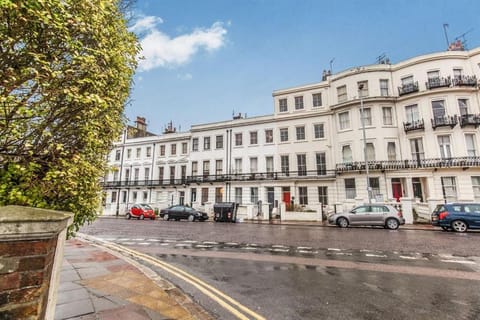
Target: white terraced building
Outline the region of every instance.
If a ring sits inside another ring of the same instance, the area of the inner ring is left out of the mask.
[[[228,121],[195,125],[187,132],[176,132],[170,127],[165,134],[134,138],[123,137],[114,147],[109,160],[114,169],[105,176],[104,186],[106,195],[105,214],[123,214],[128,206],[135,202],[149,203],[158,208],[181,202],[210,212],[214,202],[233,201],[240,203],[240,215],[246,218],[268,219],[280,215],[282,219],[305,220],[321,220],[321,208],[328,211],[343,210],[367,201],[400,202],[408,222],[412,222],[413,212],[427,217],[437,203],[456,201],[480,201],[480,151],[479,147],[480,103],[479,83],[480,73],[480,47],[469,51],[448,51],[419,56],[396,64],[382,63],[354,68],[335,74],[325,74],[321,82],[273,91],[274,112],[270,115],[249,118],[239,115]]]

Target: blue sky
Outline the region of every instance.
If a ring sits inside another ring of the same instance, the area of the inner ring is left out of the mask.
[[[136,73],[130,102],[126,109],[126,116],[133,121],[139,115],[147,118],[149,131],[160,134],[168,122],[172,121],[177,130],[186,131],[193,124],[207,123],[231,119],[233,111],[245,114],[249,117],[273,113],[272,91],[320,81],[323,69],[329,69],[331,59],[333,74],[354,66],[373,64],[379,55],[384,54],[394,63],[419,55],[446,50],[446,42],[443,24],[448,23],[447,34],[450,41],[466,32],[467,48],[472,49],[480,46],[480,0],[390,1],[365,0],[361,1],[283,0],[137,0],[131,30],[137,34],[142,44],[144,57]]]

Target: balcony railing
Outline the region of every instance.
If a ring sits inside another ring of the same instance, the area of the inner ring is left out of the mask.
[[[480,114],[465,114],[460,116],[460,126],[463,127],[470,125],[474,125],[476,129],[480,124]]]
[[[431,118],[432,127],[434,130],[438,127],[443,127],[447,126],[452,128],[456,126],[458,122],[456,114],[455,116],[450,116],[436,117],[432,119]]]
[[[434,78],[430,78],[425,84],[427,89],[431,89],[445,87],[450,87],[452,83],[451,78],[449,77],[438,77]]]
[[[398,87],[399,96],[400,96],[416,92],[420,91],[419,90],[418,81],[407,84],[405,84],[400,87]]]
[[[424,120],[422,119],[418,119],[420,120],[416,120],[409,122],[404,122],[403,124],[405,133],[406,132],[416,130],[423,130],[425,129]]]
[[[192,184],[198,184],[219,182],[244,181],[276,180],[287,179],[329,179],[334,178],[336,174],[336,170],[325,170],[309,170],[281,172],[270,172],[248,173],[228,174],[204,175],[188,176],[180,179],[140,180],[108,181],[103,182],[102,184],[104,188],[128,188],[180,186],[184,186]]]
[[[463,168],[474,167],[480,167],[480,157],[468,156],[470,157],[440,158],[409,160],[398,160],[376,161],[368,161],[369,170],[374,171],[383,171],[405,169],[441,168],[444,167],[459,167]],[[361,171],[365,170],[365,161],[358,161],[354,162],[336,164],[336,169],[337,173],[352,171]]]
[[[470,86],[475,87],[479,84],[478,83],[476,76],[467,76],[461,75],[463,76],[455,76],[453,80],[453,85],[456,86]]]

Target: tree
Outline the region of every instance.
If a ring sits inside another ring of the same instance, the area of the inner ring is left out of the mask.
[[[91,0],[87,1],[69,0],[0,0],[0,67],[2,74],[0,81],[0,205],[15,204],[69,211],[75,213],[74,224],[76,230],[82,225],[95,219],[101,205],[102,194],[100,180],[106,169],[106,158],[113,142],[118,138],[125,123],[123,114],[124,106],[129,94],[136,65],[136,58],[140,48],[135,35],[128,31],[123,14],[117,0]]]

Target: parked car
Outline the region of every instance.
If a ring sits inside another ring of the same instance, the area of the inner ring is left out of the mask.
[[[146,204],[136,204],[131,206],[131,207],[126,214],[126,218],[128,219],[135,218],[142,220],[145,218],[150,218],[151,220],[155,220],[156,216],[154,211],[152,207],[150,205]]]
[[[336,225],[340,227],[345,228],[351,225],[354,226],[362,225],[375,226],[382,226],[389,229],[395,230],[401,225],[405,224],[405,220],[402,215],[401,211],[397,210],[394,206],[385,204],[367,204],[365,205],[358,206],[349,211],[335,214],[329,217],[328,220],[329,224]]]
[[[189,221],[193,221],[197,220],[200,221],[204,221],[208,219],[207,213],[199,211],[187,206],[181,205],[176,205],[169,207],[160,211],[160,215],[164,220],[168,220],[172,219],[177,220],[184,219],[188,219]]]
[[[437,205],[432,214],[431,219],[432,226],[440,226],[443,230],[447,231],[451,229],[457,232],[464,232],[470,229],[480,229],[480,203],[451,203],[445,204]]]

